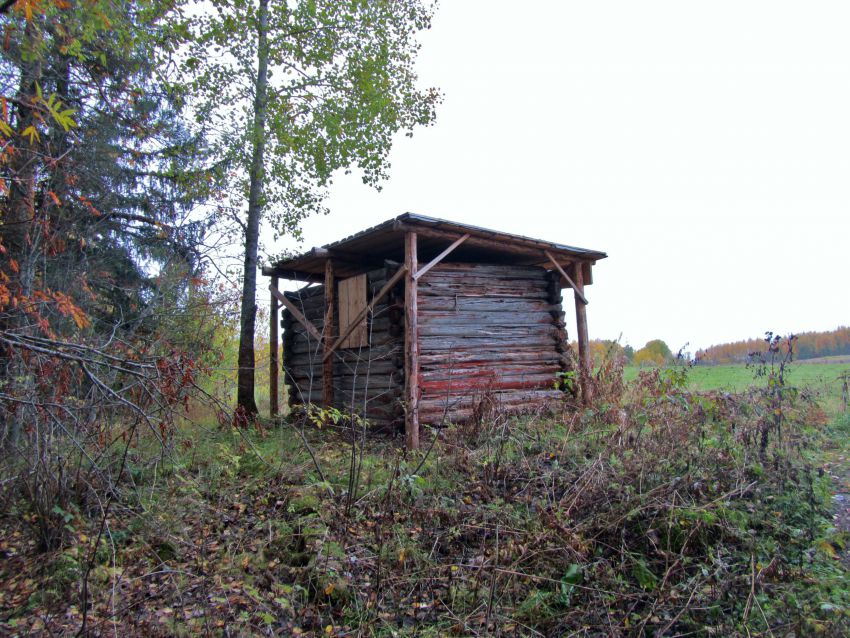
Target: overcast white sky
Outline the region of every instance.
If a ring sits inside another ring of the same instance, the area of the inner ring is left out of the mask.
[[[435,126],[398,139],[391,156],[391,177],[380,194],[363,185],[356,176],[339,176],[331,190],[330,216],[306,221],[304,248],[325,244],[408,211],[605,251],[610,257],[596,265],[587,308],[591,338],[617,338],[638,348],[651,338],[663,338],[674,350],[690,341],[691,350],[714,343],[777,332],[829,329],[850,323],[848,247],[850,243],[850,5],[846,1],[564,1],[442,0],[432,30],[423,35],[419,70],[423,86],[437,85],[445,95]],[[575,336],[571,296],[566,293],[568,329]]]

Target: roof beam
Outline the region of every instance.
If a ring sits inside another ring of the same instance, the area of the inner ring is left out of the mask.
[[[396,231],[411,231],[425,236],[427,231],[448,234],[456,237],[466,233],[470,234],[473,239],[493,242],[499,246],[511,245],[515,248],[525,248],[527,253],[538,253],[542,250],[548,250],[563,254],[569,258],[584,260],[594,260],[604,258],[606,254],[596,251],[577,247],[561,246],[548,241],[506,233],[484,228],[480,228],[444,220],[432,219],[426,222],[413,219],[408,220],[396,219],[392,227]]]
[[[358,273],[365,272],[372,268],[377,268],[382,266],[385,261],[381,258],[375,258],[345,251],[322,249],[318,252],[314,249],[308,255],[324,261],[331,259],[338,264],[343,264],[347,266],[344,270],[353,270]],[[279,269],[276,265],[262,267],[262,275],[269,277],[277,277],[290,280],[305,281],[311,283],[324,283],[324,266],[322,262],[322,274],[296,270]],[[337,272],[342,269],[336,268]]]
[[[336,248],[329,248],[322,247],[318,248],[313,248],[308,255],[323,259],[331,259],[338,261],[359,265],[378,265],[382,264],[383,260],[379,258],[375,258],[365,254]]]
[[[323,275],[294,270],[279,269],[275,266],[263,266],[262,271],[262,275],[269,277],[277,277],[282,279],[307,282],[312,283],[323,283],[324,279]]]
[[[531,257],[539,252],[540,246],[513,245],[509,242],[489,239],[469,234],[469,238],[464,242],[468,245],[504,253]],[[418,236],[454,241],[462,237],[462,233],[452,231],[438,230],[420,226],[398,222],[393,228],[398,231],[409,232],[416,232]]]

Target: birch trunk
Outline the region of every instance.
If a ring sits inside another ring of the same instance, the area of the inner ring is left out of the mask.
[[[237,389],[237,406],[246,418],[254,418],[258,412],[255,400],[255,367],[254,344],[256,313],[256,295],[258,256],[258,240],[263,201],[264,159],[267,92],[268,47],[267,37],[268,27],[268,0],[259,0],[257,30],[258,46],[257,50],[258,64],[254,105],[253,148],[250,175],[248,210],[246,226],[243,286],[241,307]]]

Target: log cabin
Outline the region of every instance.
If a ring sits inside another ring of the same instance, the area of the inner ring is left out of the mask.
[[[485,399],[513,412],[545,406],[563,394],[554,385],[558,373],[571,369],[561,292],[570,289],[575,301],[579,378],[586,379],[590,371],[585,287],[592,283],[592,268],[605,253],[407,213],[349,237],[263,268],[263,274],[271,278],[271,416],[278,413],[279,326],[283,328],[283,369],[290,405],[316,404],[355,411],[376,426],[404,426],[407,448],[418,448],[420,423],[458,422],[473,416]],[[301,290],[281,292],[279,280],[302,282]],[[589,401],[589,383],[580,383],[583,401]]]

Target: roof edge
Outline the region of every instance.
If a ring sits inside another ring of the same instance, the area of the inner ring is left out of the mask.
[[[298,272],[297,262],[313,257],[330,256],[336,248],[344,249],[345,244],[383,231],[396,230],[400,233],[408,230],[442,234],[456,238],[466,234],[483,241],[504,243],[506,247],[512,243],[518,248],[534,249],[559,253],[567,257],[595,262],[608,257],[605,252],[577,247],[481,227],[454,221],[431,217],[410,212],[406,212],[397,216],[337,241],[313,248],[300,254],[263,267],[261,272],[266,276],[280,276],[284,272],[294,274]]]

